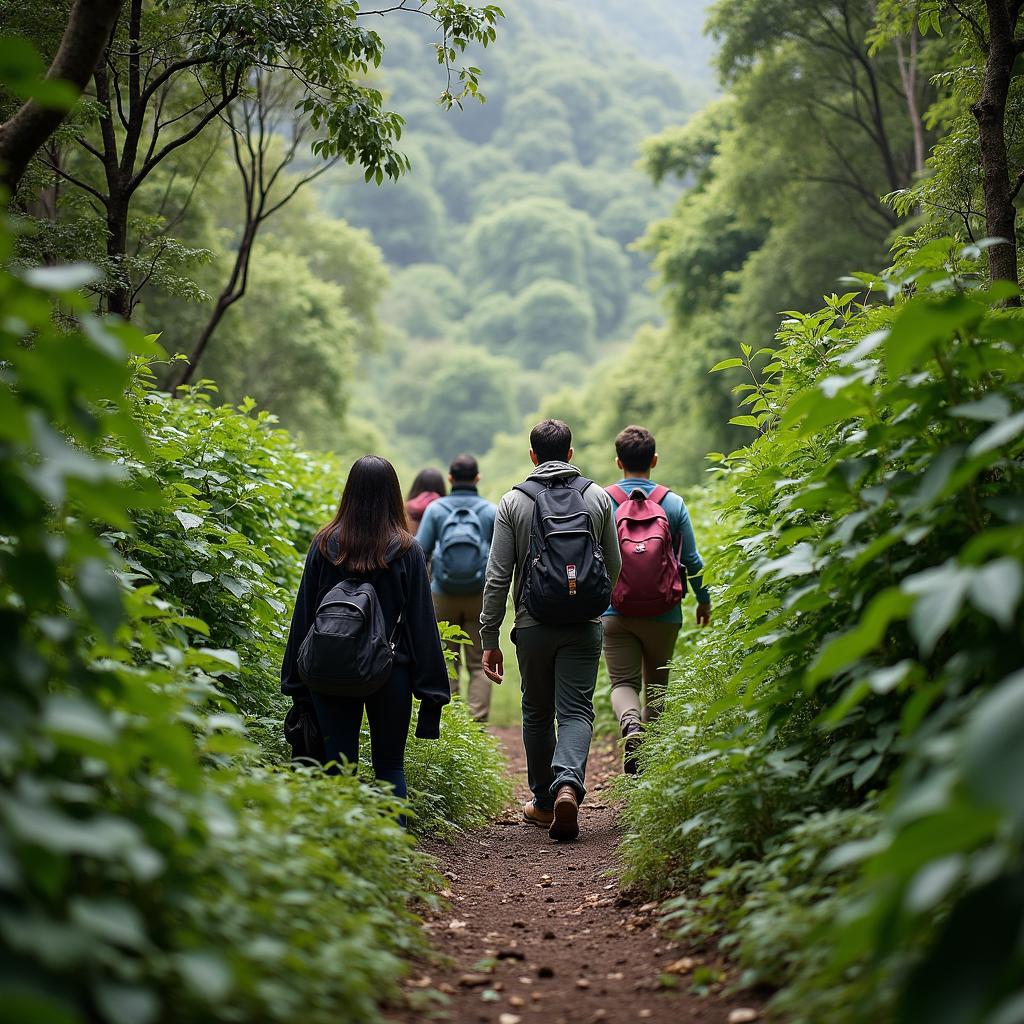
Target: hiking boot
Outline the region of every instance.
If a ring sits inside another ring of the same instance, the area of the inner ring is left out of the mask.
[[[524,820],[540,827],[547,828],[551,825],[554,819],[554,815],[552,811],[543,809],[537,807],[534,801],[530,801],[523,806],[523,816]]]
[[[570,841],[575,839],[579,836],[578,813],[579,807],[576,793],[571,785],[563,785],[558,790],[554,804],[553,817],[549,830],[550,837],[558,841]]]
[[[623,770],[626,774],[635,775],[638,771],[638,763],[637,754],[643,738],[643,727],[639,722],[631,721],[622,728],[623,744]]]

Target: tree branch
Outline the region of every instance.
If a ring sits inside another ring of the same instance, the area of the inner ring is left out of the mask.
[[[46,76],[48,80],[68,81],[81,94],[97,65],[110,36],[120,10],[121,0],[74,0],[60,45]],[[43,106],[30,98],[0,128],[0,181],[12,199],[32,158],[67,116],[68,111]]]
[[[161,161],[177,149],[191,141],[237,97],[240,86],[241,71],[236,72],[235,81],[214,107],[201,117],[189,131],[168,143],[150,159],[144,161],[143,165],[130,181],[128,191],[133,192]]]

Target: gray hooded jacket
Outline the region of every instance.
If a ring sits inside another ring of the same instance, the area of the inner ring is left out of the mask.
[[[497,509],[492,542],[487,566],[481,616],[481,647],[486,650],[498,648],[500,628],[505,615],[508,593],[514,582],[516,595],[520,592],[525,563],[528,557],[534,502],[520,491],[511,490],[502,497]],[[584,498],[590,512],[595,538],[602,548],[607,569],[614,585],[621,567],[612,503],[607,493],[596,483],[585,491]],[[577,468],[565,462],[552,461],[541,464],[528,479],[546,482],[571,478],[582,475]],[[521,605],[516,607],[515,626],[522,628],[538,624]]]

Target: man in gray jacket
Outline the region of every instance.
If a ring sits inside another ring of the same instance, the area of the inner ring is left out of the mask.
[[[514,641],[522,679],[523,736],[533,800],[522,809],[526,820],[548,829],[553,839],[572,840],[578,835],[578,806],[585,794],[585,774],[594,718],[593,699],[602,644],[600,619],[569,625],[542,625],[527,612],[522,596],[534,509],[532,498],[517,489],[505,493],[498,506],[488,562],[480,623],[484,671],[493,682],[502,683],[504,658],[499,647],[499,630],[505,614],[508,592],[514,580],[516,597]],[[572,464],[571,430],[559,420],[545,420],[532,429],[530,458],[537,468],[528,479],[546,484],[564,482],[582,475]],[[612,585],[619,574],[620,559],[610,498],[602,488],[592,484],[583,493],[595,541],[601,547]]]

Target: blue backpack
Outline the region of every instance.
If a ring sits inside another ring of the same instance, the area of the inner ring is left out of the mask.
[[[440,528],[438,541],[432,556],[432,574],[442,591],[454,595],[482,593],[490,545],[478,514],[474,508],[465,506],[454,509],[449,514]]]

